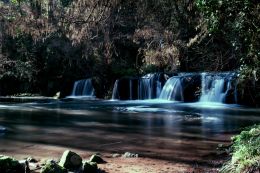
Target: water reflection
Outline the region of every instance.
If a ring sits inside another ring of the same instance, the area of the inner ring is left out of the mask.
[[[1,135],[0,148],[5,147],[6,141],[11,146],[16,144],[16,142],[23,142],[35,144],[42,144],[68,147],[101,152],[117,152],[122,153],[129,151],[150,157],[187,162],[192,159],[199,159],[213,149],[220,143],[229,141],[229,137],[222,136],[228,134],[233,134],[243,127],[260,122],[260,111],[257,109],[248,109],[235,105],[228,105],[219,104],[215,105],[193,104],[188,104],[177,102],[164,102],[154,101],[144,102],[132,101],[132,102],[92,100],[84,101],[69,100],[62,102],[60,101],[48,103],[18,104],[11,105],[9,104],[0,106],[0,137]],[[1,127],[6,128],[6,132],[2,134]]]

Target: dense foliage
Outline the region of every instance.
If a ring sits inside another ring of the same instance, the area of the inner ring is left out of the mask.
[[[197,5],[204,15],[207,26],[209,32],[213,38],[221,38],[223,43],[227,45],[226,49],[227,53],[229,50],[230,58],[235,57],[231,63],[235,63],[239,66],[236,67],[240,74],[239,81],[239,89],[240,87],[242,97],[247,97],[250,99],[248,101],[256,104],[260,102],[260,94],[259,96],[260,86],[259,82],[260,74],[260,23],[259,25],[260,17],[260,5],[259,1],[255,0],[196,0]]]
[[[220,172],[225,173],[249,173],[258,172],[260,169],[260,148],[259,150],[260,142],[260,125],[256,125],[254,126],[249,128],[243,131],[238,135],[232,138],[233,142],[232,147],[232,159],[227,163],[223,166]]]
[[[116,78],[128,75],[141,75],[148,72],[163,71],[167,72],[186,71],[220,71],[237,70],[241,71],[241,89],[253,80],[254,86],[252,95],[257,95],[259,72],[259,1],[242,0],[238,1],[216,0],[183,0],[179,1],[165,0],[114,0],[110,1],[106,0],[91,1],[77,0],[1,0],[0,5],[0,57],[0,94],[3,95],[24,92],[38,93],[51,96],[59,90],[67,96],[71,90],[73,81],[91,76],[94,78],[98,98],[109,94],[105,91],[110,91]]]

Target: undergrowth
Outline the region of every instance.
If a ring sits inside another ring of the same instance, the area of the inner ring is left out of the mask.
[[[220,171],[222,173],[256,173],[260,172],[260,125],[254,125],[254,126],[247,128],[238,135],[232,137],[233,144],[232,145],[232,150],[231,154],[232,156],[231,160],[224,164]]]

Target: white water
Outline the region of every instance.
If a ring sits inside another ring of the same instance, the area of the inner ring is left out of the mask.
[[[162,83],[161,82],[157,80],[156,83],[156,98],[159,98],[162,90]]]
[[[125,86],[125,92],[129,93],[129,95],[128,99],[131,100],[137,99],[140,100],[154,99],[159,98],[162,88],[162,83],[160,80],[160,74],[148,74],[138,79],[138,84],[137,84],[133,81],[137,79],[128,79],[129,81],[129,87],[127,87]],[[120,99],[121,89],[119,92],[119,88],[124,86],[125,84],[122,84],[121,86],[121,80],[117,80],[114,85],[112,97],[112,100],[119,99]]]
[[[156,74],[148,74],[138,79],[128,79],[128,83],[124,82],[120,83],[122,81],[117,80],[114,85],[112,100],[118,99],[136,100],[134,99],[142,100],[146,100],[155,99],[177,101],[184,101],[184,92],[190,92],[187,90],[187,86],[195,84],[195,88],[199,89],[193,92],[197,92],[201,87],[201,93],[200,97],[199,102],[204,103],[237,103],[236,86],[235,79],[236,77],[234,72],[225,73],[201,73],[201,84],[197,83],[194,83],[194,81],[188,79],[199,74],[185,73],[181,73],[167,80],[166,84],[164,86],[160,79],[160,75]],[[134,80],[139,81],[135,84]],[[126,95],[122,94],[122,93],[126,92]],[[122,89],[119,92],[119,87]],[[196,98],[199,96],[193,96]],[[186,81],[191,81],[190,83]],[[122,98],[119,96],[122,95]]]
[[[231,86],[231,82],[230,80],[225,78],[226,76],[210,75],[206,73],[203,73],[201,74],[202,78],[202,84],[201,82],[202,87],[201,96],[199,101],[202,102],[213,102],[224,103],[225,101],[226,96]],[[225,81],[226,79],[226,83]]]
[[[138,89],[138,98],[139,100],[150,99],[152,98],[152,84],[151,77],[144,77],[139,80]]]
[[[184,101],[183,93],[183,89],[181,83],[181,78],[176,76],[174,76],[167,80],[167,81],[163,88],[159,98],[162,99],[167,100]]]
[[[138,99],[141,100],[150,99],[154,99],[159,98],[160,94],[162,90],[162,82],[160,80],[160,74],[148,74],[139,79],[138,92]]]
[[[114,84],[112,96],[112,100],[114,100],[119,99],[118,86],[118,84],[119,80],[116,80],[116,82]]]
[[[75,82],[74,85],[73,90],[71,96],[94,96],[94,90],[91,79],[89,78],[90,79],[86,79],[80,80]]]

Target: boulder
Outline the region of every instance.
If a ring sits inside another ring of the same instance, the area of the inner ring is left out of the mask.
[[[84,161],[83,164],[82,168],[83,172],[84,173],[97,173],[98,169],[97,164],[96,162]]]
[[[68,173],[68,171],[63,167],[57,164],[55,161],[51,160],[49,161],[47,161],[45,165],[45,166],[42,167],[41,172],[42,173]]]
[[[19,162],[22,166],[24,171],[26,172],[24,173],[30,173],[30,169],[29,162],[26,160],[19,160]]]
[[[24,167],[19,163],[19,161],[11,157],[7,156],[0,155],[0,173],[24,173],[25,171]]]
[[[105,162],[99,155],[95,154],[91,156],[89,160],[91,162],[95,162],[99,164],[101,163],[105,163]]]
[[[81,168],[82,164],[82,158],[77,154],[69,150],[66,150],[63,154],[60,160],[59,165],[69,170],[76,170],[80,168]]]

